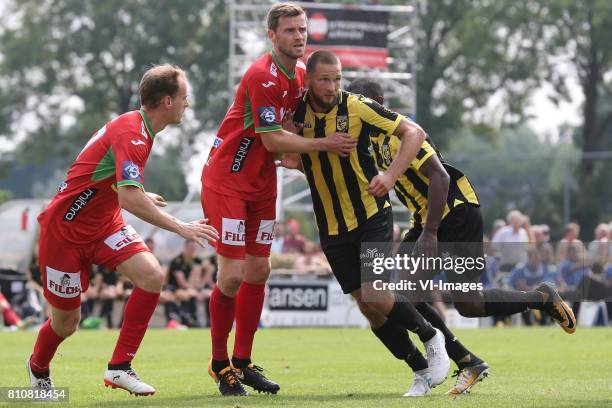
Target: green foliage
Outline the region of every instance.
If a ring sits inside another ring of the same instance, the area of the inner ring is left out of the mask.
[[[0,189],[0,205],[12,199],[12,194],[10,191],[2,189]]]

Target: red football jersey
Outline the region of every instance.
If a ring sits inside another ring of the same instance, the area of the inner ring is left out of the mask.
[[[76,245],[86,245],[110,234],[109,228],[113,228],[122,217],[118,200],[117,187],[124,185],[133,185],[143,189],[144,177],[144,168],[149,156],[155,135],[150,126],[144,110],[125,113],[107,124],[95,133],[77,157],[67,173],[67,177],[46,209],[37,217],[41,224],[56,231],[67,241]]]
[[[293,73],[288,72],[280,63],[273,52],[258,58],[249,68],[240,82],[234,101],[222,122],[202,173],[202,182],[206,187],[225,195],[251,200],[276,196],[276,181],[275,154],[266,150],[258,134],[282,129],[282,119],[287,111],[294,111],[304,92],[303,79],[305,72],[305,65],[299,60]]]

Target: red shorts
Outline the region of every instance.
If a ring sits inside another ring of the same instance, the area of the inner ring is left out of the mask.
[[[41,226],[39,246],[39,258],[45,297],[50,304],[59,309],[70,310],[78,308],[81,302],[81,293],[87,291],[89,284],[89,276],[92,264],[103,265],[113,271],[117,266],[137,253],[150,251],[138,234],[130,225],[118,224],[114,232],[105,238],[86,246],[80,246],[65,242],[55,230]]]
[[[276,197],[271,197],[270,199],[255,201],[248,201],[238,198],[222,194],[203,186],[202,191],[202,205],[205,217],[208,218],[208,223],[214,227],[219,232],[220,238],[216,243],[209,242],[216,250],[219,255],[234,259],[245,259],[245,254],[261,257],[269,257],[271,245],[274,238],[274,231],[276,211]]]

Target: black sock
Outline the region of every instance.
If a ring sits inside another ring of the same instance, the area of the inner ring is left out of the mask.
[[[223,360],[214,360],[214,358],[211,362],[211,368],[213,372],[218,373],[230,365],[229,359]]]
[[[446,325],[443,319],[434,307],[424,301],[415,306],[424,318],[432,324],[432,326],[438,329],[444,334],[445,340],[445,347],[449,356],[457,365],[461,369],[466,366],[480,363],[482,360],[472,353],[463,345]]]
[[[251,358],[241,359],[234,357],[232,357],[232,365],[236,368],[244,368],[251,364]]]
[[[41,379],[44,378],[49,377],[50,373],[50,370],[40,371],[36,371],[32,368],[31,364],[30,367],[31,371],[35,378]]]
[[[527,291],[529,292],[514,290],[491,289],[483,291],[485,303],[485,316],[506,316],[518,313],[522,313],[530,308],[540,308],[543,304],[543,296],[541,292],[535,291]]]
[[[419,350],[415,348],[413,353],[412,353],[405,359],[406,363],[410,366],[413,371],[417,371],[428,368],[428,364],[427,361]]]
[[[123,362],[125,363],[115,364],[108,364],[108,369],[111,370],[127,370],[131,369],[131,363],[129,362]]]
[[[372,332],[377,336],[384,345],[397,359],[404,360],[415,350],[415,346],[410,339],[406,330],[388,319],[387,319],[384,324],[376,329],[372,328]]]
[[[422,342],[428,341],[435,336],[436,332],[429,322],[426,321],[423,317],[409,301],[399,294],[395,294],[395,302],[392,309],[387,316],[389,320],[393,321],[397,325],[417,334]]]

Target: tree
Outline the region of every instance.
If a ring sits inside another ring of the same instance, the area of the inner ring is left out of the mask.
[[[550,81],[555,85],[556,97],[568,99],[567,79],[572,73],[562,72],[558,69],[560,62],[568,63],[572,68],[579,81],[584,100],[582,108],[582,125],[574,140],[584,155],[578,170],[579,182],[581,187],[579,200],[580,205],[574,215],[590,233],[600,214],[604,211],[608,204],[601,196],[601,187],[610,183],[609,175],[612,171],[611,161],[591,160],[587,157],[589,153],[612,148],[610,137],[612,133],[612,105],[610,97],[612,93],[612,41],[612,2],[605,0],[586,0],[577,2],[569,0],[543,0],[549,9],[546,30],[546,35],[543,39],[549,52],[545,67]]]
[[[191,145],[201,130],[216,125],[227,107],[226,88],[226,70],[220,69],[227,58],[228,19],[224,0],[176,0],[171,2],[142,0],[123,1],[119,0],[57,0],[50,2],[31,0],[8,0],[3,14],[12,16],[0,20],[0,96],[3,102],[0,112],[0,136],[23,140],[15,156],[17,160],[43,164],[50,158],[58,158],[59,166],[69,164],[90,136],[109,119],[121,113],[138,107],[138,84],[144,70],[152,64],[169,62],[180,66],[187,71],[196,100],[193,106],[195,113],[181,131],[188,134],[180,154],[189,155]]]

